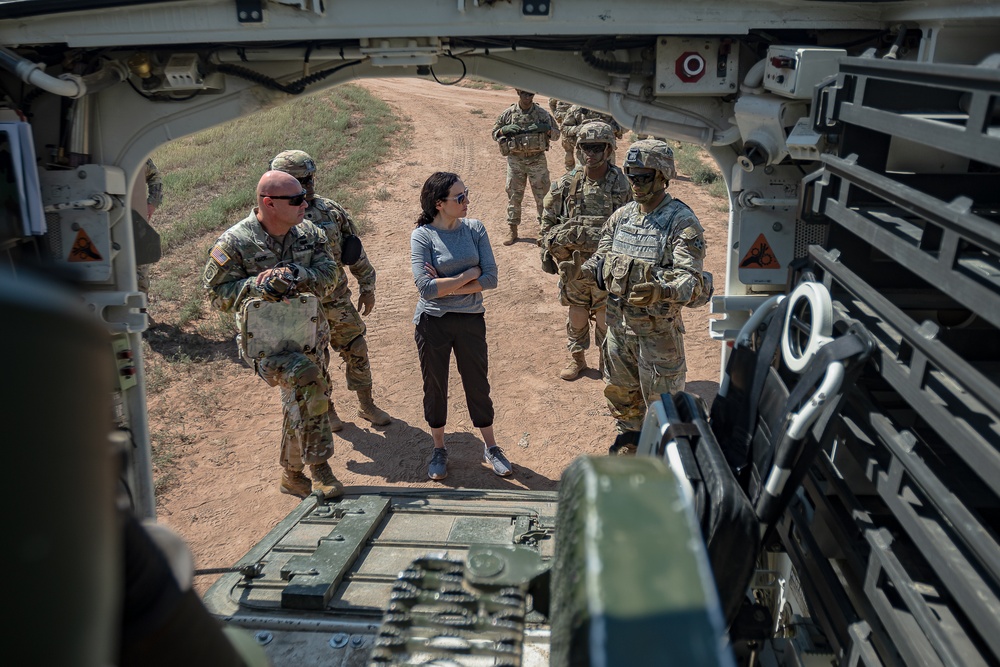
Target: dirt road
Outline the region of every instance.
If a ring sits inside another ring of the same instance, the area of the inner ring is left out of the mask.
[[[367,81],[363,85],[411,120],[414,129],[408,146],[380,169],[368,187],[372,195],[364,246],[378,273],[375,310],[367,319],[376,400],[395,420],[382,430],[355,417],[356,397],[345,389],[340,359],[331,364],[338,413],[348,424],[337,436],[333,470],[348,485],[392,485],[554,490],[564,468],[578,455],[605,453],[615,433],[596,369],[570,383],[557,378],[565,360],[565,311],[558,302],[555,276],[541,272],[533,224],[522,224],[522,240],[509,248],[500,244],[506,229],[505,164],[489,134],[496,116],[516,99],[514,92],[441,86],[421,79]],[[412,316],[417,298],[409,265],[409,236],[419,209],[419,190],[426,177],[436,170],[456,171],[471,190],[469,215],[485,221],[500,271],[499,287],[485,295],[496,435],[517,470],[511,478],[497,478],[482,462],[482,447],[465,407],[464,396],[453,364],[450,387],[450,409],[446,440],[450,450],[449,477],[439,484],[426,478],[432,442],[422,417],[420,376],[413,336]],[[278,394],[237,363],[222,362],[215,374],[226,391],[207,406],[192,398],[195,388],[178,385],[150,401],[154,421],[183,412],[188,442],[176,452],[177,483],[159,499],[159,520],[180,532],[194,551],[197,567],[230,566],[299,502],[278,492],[278,448],[281,418]],[[712,398],[718,376],[719,346],[708,337],[707,308],[686,311],[689,390]],[[708,269],[723,276],[726,218],[715,201],[681,176],[671,183],[670,192],[690,205],[704,224],[709,245]],[[553,179],[562,173],[562,150],[556,145],[547,155]],[[529,188],[525,198],[525,221],[535,208]],[[200,577],[196,585],[203,592],[214,578]],[[587,352],[588,363],[597,366],[597,350]],[[315,156],[322,170],[325,156]]]

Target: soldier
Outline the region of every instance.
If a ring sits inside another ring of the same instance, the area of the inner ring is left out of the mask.
[[[493,139],[499,143],[501,154],[507,157],[506,191],[509,199],[507,214],[509,234],[503,245],[511,245],[518,240],[518,228],[521,218],[521,206],[524,194],[526,180],[530,183],[535,200],[539,221],[542,213],[542,203],[550,184],[550,178],[545,155],[551,140],[559,139],[559,131],[552,116],[533,101],[534,93],[518,89],[519,101],[502,112],[496,122],[492,132]]]
[[[564,175],[554,184],[545,199],[539,239],[543,269],[555,274],[557,264],[563,267],[559,272],[560,303],[569,308],[566,326],[570,356],[568,364],[559,374],[563,380],[573,380],[586,368],[585,351],[590,345],[590,319],[594,320],[594,342],[600,350],[606,334],[605,310],[608,292],[599,289],[593,277],[579,274],[574,278],[568,274],[578,273],[577,267],[597,250],[602,227],[612,213],[631,199],[628,182],[621,169],[608,163],[608,158],[615,150],[615,136],[611,125],[593,120],[578,129],[577,146],[585,155],[585,165]],[[598,362],[603,373],[604,363]]]
[[[623,163],[633,200],[612,214],[604,226],[597,252],[583,265],[583,273],[596,279],[609,293],[607,309],[608,332],[603,349],[605,394],[610,411],[617,422],[618,435],[610,453],[634,453],[647,405],[661,394],[684,390],[686,369],[683,342],[682,306],[699,303],[709,291],[702,273],[706,247],[703,229],[693,211],[665,191],[675,172],[672,150],[661,140],[641,140],[631,145]]]
[[[278,301],[295,284],[299,292],[310,292],[321,298],[338,288],[343,275],[328,250],[326,237],[322,230],[304,220],[307,193],[294,177],[282,172],[267,171],[257,185],[257,203],[248,216],[224,232],[213,248],[204,270],[204,286],[210,293],[213,305],[224,312],[236,312],[239,323],[244,322],[246,308],[259,298]],[[314,491],[328,499],[343,494],[343,486],[334,475],[328,463],[334,448],[330,421],[329,378],[327,374],[329,329],[324,317],[317,320],[317,344],[314,349],[301,352],[287,352],[250,360],[256,372],[271,386],[280,385],[283,410],[283,422],[280,462],[284,470],[279,488],[282,493],[303,497]],[[312,482],[302,473],[305,465],[311,466]]]
[[[153,212],[162,204],[162,196],[163,184],[158,170],[152,159],[147,159],[145,167],[145,176],[147,195],[147,222],[151,224]],[[137,281],[138,289],[148,296],[150,284],[150,264],[142,264],[137,266]]]
[[[591,110],[578,105],[572,105],[565,111],[560,123],[562,134],[562,145],[565,151],[565,164],[567,170],[572,170],[581,160],[581,156],[574,154],[576,143],[576,134],[583,125],[592,120],[603,122],[612,127],[616,139],[623,139],[623,128],[614,120],[611,115]],[[614,152],[609,158],[610,163],[614,165],[615,159]]]
[[[568,102],[561,101],[555,98],[549,98],[549,105],[550,111],[557,124],[561,127],[562,122],[565,115],[568,110],[572,105]]]
[[[377,426],[385,426],[391,422],[391,417],[374,403],[372,392],[373,383],[365,334],[367,329],[361,315],[367,316],[374,308],[376,273],[361,246],[354,223],[346,210],[333,200],[316,196],[314,192],[315,162],[307,153],[297,150],[288,150],[280,153],[272,160],[270,168],[293,175],[307,192],[306,219],[320,227],[326,235],[329,243],[329,252],[337,264],[338,287],[323,299],[323,307],[329,322],[331,346],[345,361],[347,388],[357,393],[359,401],[357,415]],[[357,307],[353,305],[344,265],[348,266],[358,282],[359,296]],[[335,433],[344,427],[331,402],[330,411],[331,427]]]

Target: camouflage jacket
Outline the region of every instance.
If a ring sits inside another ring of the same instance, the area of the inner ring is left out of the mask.
[[[328,250],[326,237],[322,230],[306,221],[293,227],[281,242],[267,233],[258,220],[255,208],[249,215],[222,234],[211,251],[203,273],[204,288],[210,292],[213,306],[225,312],[236,312],[246,298],[263,296],[255,284],[255,277],[266,269],[273,268],[280,263],[294,263],[299,269],[298,290],[314,293],[322,299],[339,286],[338,281],[342,273]]]
[[[147,159],[145,167],[145,178],[147,190],[147,203],[157,207],[161,206],[163,185],[158,169],[152,159]]]
[[[561,128],[565,136],[574,140],[580,127],[586,123],[594,120],[606,123],[613,129],[616,138],[621,139],[623,136],[623,129],[614,119],[611,115],[584,108],[579,105],[572,105],[565,113],[561,122]]]
[[[549,129],[538,133],[547,135],[548,139],[554,140],[559,138],[559,130],[554,119],[551,114],[536,103],[527,111],[522,110],[518,103],[514,103],[500,114],[495,123],[492,133],[493,140],[498,141],[502,139],[501,129],[505,126],[513,124],[525,130],[532,125],[547,125]]]
[[[561,101],[554,98],[549,99],[549,106],[553,116],[557,122],[561,125],[566,113],[573,105],[568,102]]]
[[[681,307],[699,297],[705,287],[702,275],[706,246],[703,228],[695,215],[686,205],[667,194],[658,207],[646,215],[634,200],[614,212],[604,226],[597,252],[583,266],[593,272],[603,257],[604,283],[610,293],[607,313],[609,326],[623,326],[628,331],[641,335],[658,332],[672,326],[682,329]],[[630,305],[627,300],[630,287],[643,282],[655,282],[664,288],[664,296],[660,301],[644,307]]]
[[[329,252],[337,265],[337,287],[324,299],[324,303],[329,303],[349,292],[349,285],[341,257],[344,238],[350,235],[357,236],[357,230],[348,212],[333,200],[316,196],[310,203],[305,214],[305,219],[313,223],[324,231],[329,244]],[[375,292],[376,273],[366,254],[362,252],[361,257],[348,268],[356,279],[360,294]]]
[[[570,171],[553,183],[549,192],[544,199],[539,237],[540,245],[560,261],[568,259],[574,250],[580,250],[586,255],[596,252],[604,224],[613,212],[631,200],[629,184],[621,169],[610,164],[607,172],[598,182],[586,178],[582,167]]]

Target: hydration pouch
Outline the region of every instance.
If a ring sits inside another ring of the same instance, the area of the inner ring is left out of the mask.
[[[268,356],[284,352],[298,352],[307,353],[316,349],[319,333],[318,320],[321,315],[319,298],[309,292],[280,301],[267,301],[261,298],[249,298],[242,304],[238,315],[239,329],[237,344],[241,357],[252,366],[255,362]]]

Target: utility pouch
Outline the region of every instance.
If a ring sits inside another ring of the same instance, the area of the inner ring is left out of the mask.
[[[498,142],[498,144],[501,155],[505,157],[511,155],[510,140],[507,138],[501,138]]]
[[[627,295],[629,291],[629,284],[633,268],[634,259],[625,255],[614,254],[605,258],[603,269],[604,282],[608,292],[623,297]]]
[[[548,143],[547,134],[537,133],[527,133],[525,134],[518,134],[509,138],[508,143],[509,154],[521,156],[528,155],[534,155],[545,151],[548,147]]]
[[[316,349],[319,333],[318,320],[321,315],[319,298],[310,293],[304,293],[282,301],[268,301],[262,298],[250,298],[244,301],[238,314],[239,332],[237,336],[237,344],[241,357],[252,366],[255,361],[280,352],[310,352]]]

